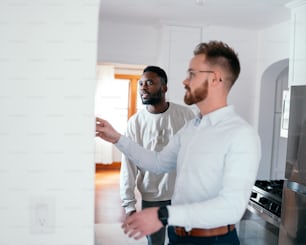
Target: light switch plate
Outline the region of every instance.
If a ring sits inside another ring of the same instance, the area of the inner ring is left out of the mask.
[[[30,201],[30,229],[31,233],[37,234],[54,233],[55,231],[55,198],[53,197],[33,197]]]

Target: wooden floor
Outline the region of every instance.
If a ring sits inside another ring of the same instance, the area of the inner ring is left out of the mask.
[[[95,223],[116,223],[120,222],[122,217],[123,211],[120,204],[119,187],[119,170],[96,170],[95,189]]]
[[[121,206],[119,191],[119,169],[96,169],[95,190],[95,245],[123,245],[127,244],[136,245],[147,245],[146,238],[144,238],[136,241],[136,240],[129,238],[124,233],[121,228],[121,221],[124,216],[124,212]],[[139,198],[139,194],[136,193],[136,197]]]

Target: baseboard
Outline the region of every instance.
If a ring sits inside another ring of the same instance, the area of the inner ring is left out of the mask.
[[[120,170],[121,164],[121,162],[114,162],[111,164],[106,164],[100,163],[96,163],[96,170]]]

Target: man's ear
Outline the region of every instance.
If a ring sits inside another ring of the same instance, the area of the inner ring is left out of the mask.
[[[222,83],[221,72],[220,71],[216,71],[215,74],[215,78],[213,80],[213,84],[216,85],[218,85],[221,81]]]
[[[163,84],[162,86],[164,94],[165,93],[166,93],[168,89],[167,84]]]

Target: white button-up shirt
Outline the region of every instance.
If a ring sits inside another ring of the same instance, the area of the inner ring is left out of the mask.
[[[236,114],[232,106],[227,106],[192,120],[175,135],[161,152],[154,152],[143,149],[122,135],[116,145],[123,153],[141,168],[157,173],[167,172],[176,168],[177,175],[172,202],[172,206],[168,206],[169,214],[168,224],[185,227],[187,231],[193,228],[212,228],[237,223],[241,218],[246,208],[257,173],[261,153],[260,142],[257,132],[249,124]]]

